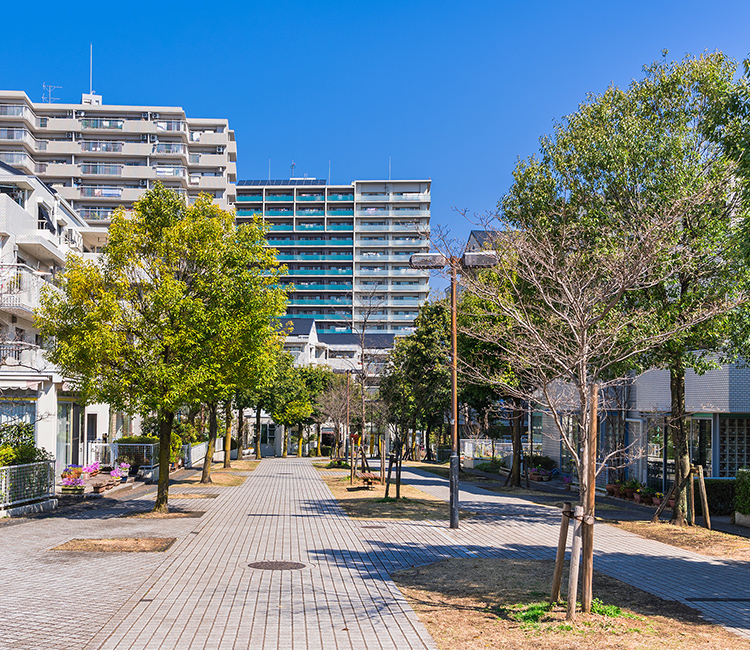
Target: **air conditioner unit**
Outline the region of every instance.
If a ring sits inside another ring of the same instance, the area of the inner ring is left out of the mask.
[[[76,111],[75,113],[75,117],[85,117],[85,111]]]
[[[66,139],[69,140],[73,140],[73,132],[67,132],[66,135]]]
[[[147,134],[141,134],[140,138],[141,140],[141,142],[148,142],[149,139]]]
[[[216,154],[223,154],[224,152],[224,147],[222,146],[220,146],[216,148]]]
[[[141,116],[142,120],[148,120],[149,114],[148,112],[142,112]]]
[[[139,186],[142,188],[146,188],[148,187],[148,183],[147,179],[141,179],[139,182]]]
[[[151,115],[151,119],[153,120],[157,120],[160,118],[160,114],[156,112],[152,112]]]
[[[150,142],[154,143],[158,142],[158,136],[155,134],[151,134],[149,140],[150,138]]]

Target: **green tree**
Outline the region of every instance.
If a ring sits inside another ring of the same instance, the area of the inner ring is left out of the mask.
[[[263,362],[249,358],[262,353],[275,333],[268,320],[282,311],[286,300],[277,283],[278,268],[274,255],[264,247],[263,229],[259,221],[237,228],[232,215],[211,204],[211,198],[203,195],[190,207],[174,193],[158,185],[137,201],[131,215],[119,210],[113,217],[108,243],[99,262],[70,255],[65,272],[60,277],[61,293],[45,293],[36,323],[49,345],[49,358],[71,377],[84,400],[98,399],[125,411],[158,414],[160,445],[160,471],[155,511],[168,511],[169,450],[173,423],[179,407],[224,395],[240,381],[237,368],[246,360],[250,369]],[[213,381],[218,388],[208,389]]]

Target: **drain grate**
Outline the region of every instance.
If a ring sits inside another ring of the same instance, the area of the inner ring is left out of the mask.
[[[302,569],[306,567],[306,565],[302,563],[290,561],[261,561],[248,564],[248,567],[256,569],[267,570],[289,570]]]

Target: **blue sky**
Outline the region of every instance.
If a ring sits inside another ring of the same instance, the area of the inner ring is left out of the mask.
[[[601,92],[610,82],[621,86],[640,76],[642,65],[660,57],[663,48],[674,58],[717,48],[740,60],[749,54],[750,2],[640,1],[556,2],[407,0],[371,2],[344,1],[146,2],[72,4],[57,2],[9,3],[3,9],[1,88],[26,91],[34,101],[41,101],[43,82],[63,86],[55,95],[65,102],[77,102],[89,83],[89,42],[94,46],[94,87],[106,103],[180,105],[193,117],[227,117],[237,134],[239,179],[267,178],[270,158],[272,178],[288,178],[293,160],[298,175],[327,178],[330,160],[332,183],[347,183],[354,179],[387,178],[390,155],[393,178],[431,178],[433,182],[433,223],[448,226],[456,237],[464,240],[472,226],[451,211],[454,206],[480,213],[492,209],[509,186],[515,161],[536,151],[539,137],[551,130],[553,121],[573,111],[589,92]]]

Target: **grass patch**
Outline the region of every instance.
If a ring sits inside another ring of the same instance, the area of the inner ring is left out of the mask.
[[[661,522],[653,524],[645,521],[620,521],[606,520],[605,523],[636,534],[642,537],[658,541],[687,550],[691,550],[704,555],[726,559],[745,561],[750,560],[750,539],[717,531],[710,531],[700,526],[688,527],[680,527]]]
[[[137,538],[73,539],[50,550],[61,551],[94,552],[164,552],[175,542],[177,538]]]
[[[482,559],[449,559],[430,565],[412,568],[394,573],[393,578],[441,650],[455,649],[476,650],[491,647],[513,650],[574,648],[578,650],[652,649],[689,650],[696,648],[711,650],[750,649],[750,643],[719,626],[707,623],[696,610],[674,601],[666,601],[595,571],[594,576],[594,601],[591,614],[579,614],[573,624],[565,621],[565,604],[550,605],[545,599],[549,593],[554,561]]]
[[[221,469],[216,470],[212,469],[210,476],[212,482],[207,484],[200,483],[201,473],[199,472],[192,476],[178,480],[170,481],[170,485],[199,486],[206,486],[234,487],[243,484],[247,477],[233,474],[228,471],[221,471]]]
[[[401,484],[401,499],[395,500],[395,485],[391,485],[388,499],[385,498],[385,487],[377,483],[369,490],[359,489],[355,491],[350,491],[349,477],[324,476],[323,479],[347,515],[355,519],[447,520],[449,516],[449,505],[443,501],[433,497],[412,486]],[[473,514],[461,510],[460,517],[465,518]],[[363,487],[362,483],[356,480],[353,487]]]

